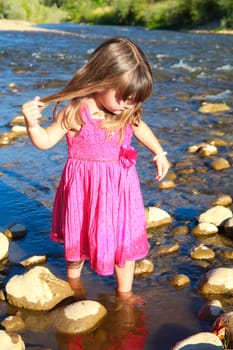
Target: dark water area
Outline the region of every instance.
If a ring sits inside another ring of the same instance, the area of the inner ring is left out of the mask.
[[[233,36],[209,34],[198,34],[167,31],[149,31],[142,28],[109,26],[61,25],[42,26],[52,31],[45,32],[0,32],[0,99],[1,103],[0,134],[9,131],[9,123],[16,116],[21,114],[21,105],[35,96],[43,97],[62,87],[84,63],[89,53],[107,37],[118,35],[128,36],[140,45],[149,58],[154,72],[155,86],[153,95],[144,105],[144,119],[151,127],[161,142],[172,165],[171,171],[177,175],[175,188],[168,190],[160,190],[154,178],[155,172],[151,154],[134,140],[134,146],[140,151],[137,165],[145,206],[156,205],[168,212],[175,219],[171,225],[157,230],[150,244],[155,246],[158,239],[162,245],[177,242],[180,246],[179,252],[154,258],[155,271],[151,276],[135,278],[135,290],[145,298],[145,306],[139,310],[124,310],[116,317],[111,302],[115,286],[114,278],[97,276],[85,265],[83,278],[89,298],[105,303],[109,310],[109,316],[98,332],[69,340],[56,334],[49,321],[49,314],[25,314],[25,319],[34,319],[21,334],[27,349],[77,349],[103,349],[168,350],[176,341],[200,331],[209,330],[210,325],[198,319],[198,311],[205,301],[197,290],[197,281],[210,265],[190,260],[189,250],[201,242],[214,249],[233,245],[231,240],[219,235],[199,240],[190,234],[173,236],[172,228],[184,224],[192,228],[199,213],[208,209],[213,201],[221,194],[228,194],[233,197],[233,173],[232,168],[218,172],[211,169],[212,158],[201,158],[187,153],[188,147],[215,137],[225,140],[229,146],[218,148],[218,156],[226,158],[232,165],[233,137],[232,115],[233,101],[233,63],[232,58]],[[66,142],[61,142],[49,151],[40,151],[34,148],[27,137],[20,137],[11,145],[0,148],[0,170],[3,174],[0,178],[0,231],[13,222],[21,222],[27,229],[27,236],[24,240],[11,242],[9,255],[10,269],[0,271],[0,279],[4,284],[14,274],[24,272],[17,263],[21,260],[32,255],[47,255],[47,267],[59,277],[66,279],[63,246],[49,241],[52,205],[58,181],[66,159]],[[198,110],[203,102],[227,104],[232,110],[215,114],[203,114]],[[170,286],[169,279],[174,273],[183,273],[188,275],[191,281],[190,286],[179,291]],[[2,302],[0,306],[0,322],[9,314],[16,314],[14,310]],[[180,173],[179,162],[190,162],[194,172],[189,174]],[[210,266],[222,266],[227,264],[217,257]],[[135,319],[132,327],[124,328],[124,319]],[[51,119],[51,107],[43,113]],[[17,93],[9,87],[12,82],[17,86]],[[102,340],[110,338],[113,343]]]

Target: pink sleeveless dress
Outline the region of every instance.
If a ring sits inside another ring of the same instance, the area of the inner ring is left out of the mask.
[[[83,106],[81,113],[85,124],[77,136],[71,137],[68,132],[66,136],[68,147],[68,159],[64,168],[55,198],[53,210],[51,239],[58,242],[64,242],[66,261],[72,261],[89,260],[92,269],[101,275],[110,275],[114,273],[114,264],[123,268],[127,260],[138,260],[148,255],[148,245],[145,221],[144,206],[138,177],[135,166],[136,160],[136,152],[130,145],[132,134],[132,128],[128,124],[121,144],[117,144],[119,133],[114,133],[111,138],[107,137],[105,129],[100,128],[101,120],[91,118],[88,106]]]

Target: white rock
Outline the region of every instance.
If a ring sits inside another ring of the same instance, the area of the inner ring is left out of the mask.
[[[79,301],[71,304],[60,310],[56,310],[54,314],[55,322],[55,326],[58,331],[62,333],[69,334],[80,334],[89,332],[96,328],[107,314],[107,311],[103,305],[96,301],[90,300],[82,300],[84,301]]]
[[[14,132],[16,134],[25,135],[27,134],[27,130],[25,126],[19,125],[15,125],[11,128],[11,132]]]
[[[212,269],[205,274],[201,280],[199,284],[200,291],[204,294],[233,294],[233,268],[221,267],[213,269]]]
[[[0,330],[0,346],[1,350],[25,350],[25,345],[20,335],[16,334],[9,335],[8,333],[2,330]]]
[[[147,227],[158,227],[164,225],[166,225],[172,222],[172,217],[165,211],[159,208],[155,207],[149,207],[145,209],[145,213],[146,217]]]
[[[20,307],[32,310],[50,310],[57,304],[64,299],[73,295],[74,293],[70,286],[68,282],[59,279],[53,274],[45,267],[41,266],[36,266],[27,272],[23,275],[17,275],[11,278],[6,285],[6,289],[7,301],[11,304],[17,307]]]
[[[217,226],[219,226],[227,219],[231,217],[232,217],[232,211],[229,209],[223,206],[218,206],[220,205],[213,207],[208,210],[200,215],[198,219],[199,222],[202,222],[211,223]]]
[[[201,222],[192,229],[192,234],[197,235],[195,236],[200,236],[211,235],[216,234],[218,232],[218,228],[214,224],[203,222]]]
[[[2,233],[0,231],[0,261],[4,259],[8,256],[9,246],[9,241],[7,237]]]
[[[220,301],[216,299],[217,300],[211,300],[209,301],[200,309],[199,314],[199,318],[202,320],[208,321],[212,322],[215,321],[218,316],[223,313],[223,309],[222,305]]]
[[[199,154],[200,156],[205,157],[216,155],[218,152],[218,151],[217,147],[213,145],[208,144],[206,145],[200,149]]]
[[[176,344],[171,350],[186,350],[184,349],[191,350],[221,350],[223,349],[223,345],[221,341],[215,334],[208,332],[200,332],[181,341]]]

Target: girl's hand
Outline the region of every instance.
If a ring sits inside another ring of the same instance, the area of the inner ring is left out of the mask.
[[[40,101],[40,97],[37,96],[32,100],[22,105],[22,112],[23,114],[28,128],[32,128],[38,125],[38,120],[42,117],[41,112],[41,110],[45,107],[44,103]]]
[[[159,154],[158,154],[155,161],[154,162],[156,163],[157,167],[157,173],[156,180],[161,181],[166,175],[170,167],[170,164],[165,154],[163,153]]]

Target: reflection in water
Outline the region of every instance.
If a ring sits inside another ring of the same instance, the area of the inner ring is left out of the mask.
[[[138,307],[119,300],[112,300],[116,298],[107,295],[101,296],[102,304],[107,308],[108,313],[104,321],[96,330],[91,333],[83,335],[71,335],[64,337],[64,335],[59,334],[57,335],[58,347],[59,350],[144,350],[145,348],[146,340],[148,332],[145,326],[145,315],[142,309]]]

